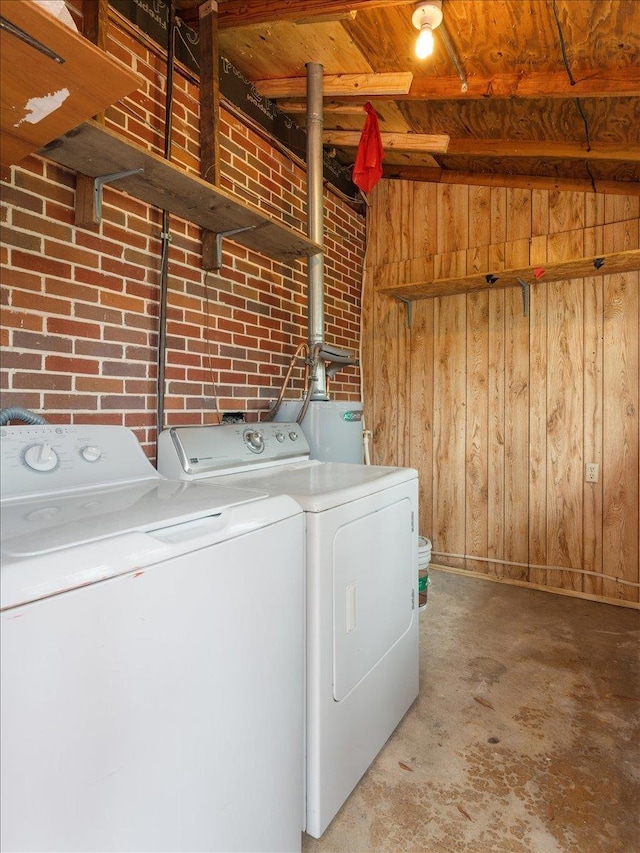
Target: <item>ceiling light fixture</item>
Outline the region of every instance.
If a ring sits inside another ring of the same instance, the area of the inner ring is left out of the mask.
[[[433,30],[437,28],[441,23],[443,18],[442,7],[442,0],[430,0],[430,2],[422,2],[417,4],[412,15],[412,22],[415,28],[419,30],[418,38],[416,43],[415,52],[418,59],[424,59],[432,54],[434,45]]]

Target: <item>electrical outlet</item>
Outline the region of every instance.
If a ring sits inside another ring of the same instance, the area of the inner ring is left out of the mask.
[[[599,479],[599,465],[596,463],[586,463],[586,481],[596,483]]]

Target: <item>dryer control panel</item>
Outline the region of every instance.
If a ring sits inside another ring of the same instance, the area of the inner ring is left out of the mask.
[[[158,469],[163,476],[178,478],[196,478],[245,470],[250,467],[268,467],[298,460],[305,461],[309,458],[309,445],[298,423],[279,423],[267,422],[251,424],[226,424],[195,427],[174,427],[161,433],[158,445]]]

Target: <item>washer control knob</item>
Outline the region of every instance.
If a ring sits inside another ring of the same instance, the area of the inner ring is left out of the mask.
[[[298,433],[295,431],[290,431],[289,433],[289,437],[291,441],[296,441],[298,438]]]
[[[44,472],[53,470],[58,465],[58,456],[49,443],[45,442],[46,443],[33,445],[27,449],[24,455],[24,460],[26,465],[33,470]]]
[[[102,452],[100,448],[96,446],[89,445],[82,448],[81,453],[82,458],[86,461],[91,463],[99,460],[102,456]]]
[[[275,437],[278,442],[282,443],[285,439],[286,438],[285,434],[281,432],[277,432]]]
[[[250,450],[255,453],[259,453],[263,451],[264,447],[264,437],[258,430],[250,430],[245,433],[244,439]]]

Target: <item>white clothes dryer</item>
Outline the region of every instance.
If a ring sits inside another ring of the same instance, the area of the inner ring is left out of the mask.
[[[2,461],[1,668],[1,731],[0,840],[5,851],[300,851],[303,822],[303,515],[293,500],[216,484],[171,482],[157,474],[130,431],[120,427],[68,426],[30,426],[0,428]]]
[[[296,423],[266,423],[257,425],[237,424],[164,430],[159,439],[158,469],[167,476],[201,482],[214,482],[263,490],[272,495],[291,495],[304,511],[306,537],[307,631],[306,654],[306,832],[319,838],[418,695],[417,526],[418,483],[416,470],[309,460],[309,444]]]

